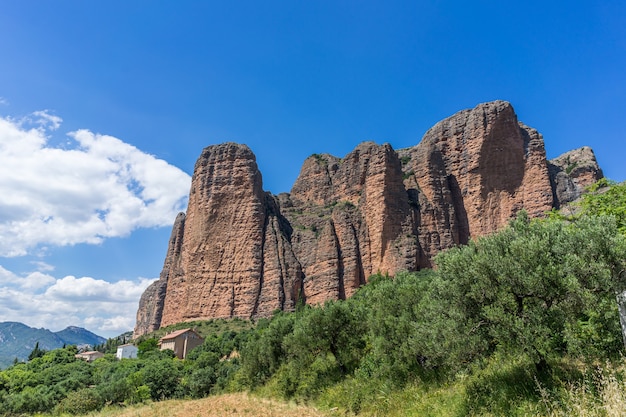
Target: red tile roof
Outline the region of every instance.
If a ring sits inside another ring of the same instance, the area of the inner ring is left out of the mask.
[[[186,329],[178,330],[164,336],[159,340],[161,341],[166,340],[173,339],[179,336],[180,335],[190,331],[195,333],[197,334],[193,329],[189,328]]]

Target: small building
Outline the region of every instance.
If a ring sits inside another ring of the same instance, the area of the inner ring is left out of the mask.
[[[132,344],[125,344],[117,347],[116,356],[118,360],[124,359],[128,359],[137,358],[138,348]]]
[[[160,350],[172,350],[179,359],[184,359],[190,351],[204,342],[204,339],[192,329],[188,328],[173,332],[161,338],[158,343]]]
[[[96,360],[97,359],[104,357],[104,353],[97,351],[85,351],[87,352],[82,352],[75,355],[75,358],[82,359],[88,362],[92,362]]]

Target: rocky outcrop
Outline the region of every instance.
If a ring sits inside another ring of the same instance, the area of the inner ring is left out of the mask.
[[[253,154],[247,146],[230,143],[205,148],[195,166],[187,213],[176,220],[162,275],[142,296],[137,317],[136,336],[169,324],[198,319],[269,316],[274,310],[293,310],[298,302],[313,304],[349,297],[374,273],[393,274],[399,271],[431,267],[433,258],[439,251],[495,231],[503,226],[522,208],[532,216],[539,216],[568,199],[588,183],[603,175],[586,150],[547,162],[542,136],[535,130],[519,122],[511,105],[503,101],[495,101],[462,111],[438,123],[426,133],[418,145],[396,151],[388,144],[363,143],[343,158],[318,153],[306,159],[291,192],[274,196],[262,190],[262,179]]]
[[[247,146],[229,143],[205,148],[195,166],[182,240],[180,260],[170,272],[162,311],[161,326],[189,320],[222,317],[247,317],[268,315],[275,309],[293,309],[301,291],[302,279],[300,266],[291,249],[289,224],[281,216],[274,198],[263,191],[261,177],[254,155]]]
[[[554,207],[558,208],[579,198],[586,188],[596,182],[604,176],[596,160],[595,155],[592,149],[588,147],[583,147],[568,152],[547,162],[550,173],[551,182],[554,198]]]
[[[176,218],[173,226],[168,246],[165,262],[159,279],[150,285],[145,291],[140,298],[134,334],[140,335],[152,332],[160,328],[161,326],[162,315],[169,277],[174,275],[176,270],[180,268],[180,260],[185,220],[186,216],[185,213],[179,213]]]
[[[491,233],[503,226],[523,207],[532,216],[539,216],[552,208],[553,199],[543,140],[537,131],[519,123],[512,107],[508,102],[496,101],[479,105],[474,109],[462,111],[438,123],[425,134],[421,142],[416,146],[398,151],[403,163],[403,168],[407,178],[405,184],[409,193],[416,194],[420,221],[418,239],[425,254],[423,266],[430,266],[430,261],[437,252],[454,245],[467,243],[470,237]]]
[[[412,211],[403,182],[403,175],[397,154],[389,144],[379,145],[370,142],[361,144],[342,160],[328,155],[314,155],[306,160],[289,196],[283,197],[284,215],[294,227],[292,242],[294,252],[301,263],[305,277],[304,294],[308,303],[318,303],[326,300],[348,297],[366,282],[366,278],[377,272],[392,273],[401,270],[414,270],[418,267],[415,234],[416,230]]]

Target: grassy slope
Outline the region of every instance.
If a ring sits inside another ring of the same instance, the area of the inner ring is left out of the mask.
[[[509,363],[498,369],[491,367],[477,381],[474,377],[462,378],[454,382],[437,387],[410,385],[399,391],[387,390],[379,386],[369,393],[370,398],[357,415],[366,416],[411,417],[450,417],[471,416],[494,417],[498,416],[585,417],[622,417],[626,408],[626,382],[624,378],[624,364],[617,367],[607,364],[600,366],[577,382],[565,387],[548,389],[538,380],[532,382],[536,387],[536,394],[528,398],[525,378],[519,374],[518,364]],[[356,415],[342,407],[332,407],[322,399],[319,410],[313,407],[269,399],[246,393],[217,395],[197,400],[171,400],[121,408],[111,407],[97,413],[90,413],[88,417],[220,417],[224,416],[303,417],[335,417]],[[358,395],[359,387],[347,384],[333,393],[348,397]],[[468,398],[476,388],[477,382],[483,398]],[[477,407],[467,404],[473,402],[488,402]],[[505,381],[514,375],[515,381]]]
[[[137,338],[139,342],[149,338],[154,338],[158,339],[174,331],[189,328],[195,329],[201,336],[205,337],[211,334],[218,335],[226,331],[233,331],[237,332],[250,329],[254,327],[254,322],[247,320],[235,318],[236,319],[218,319],[194,321],[180,323],[168,326]]]
[[[626,415],[626,360],[614,362],[587,364],[564,359],[553,364],[552,369],[542,374],[535,373],[532,365],[521,359],[493,359],[484,368],[458,376],[448,383],[412,383],[399,390],[395,390],[385,384],[355,379],[347,379],[324,392],[318,402],[321,409],[338,406],[340,415],[355,415],[343,411],[351,410],[365,416],[410,417],[459,417],[470,416],[493,417],[497,416],[518,417],[542,416],[551,417],[622,417]]]
[[[124,408],[110,408],[100,412],[89,414],[89,416],[96,417],[199,417],[245,416],[290,417],[321,417],[326,415],[312,407],[308,407],[256,397],[245,393],[219,395],[197,400],[171,400],[160,402],[156,402],[141,406]]]

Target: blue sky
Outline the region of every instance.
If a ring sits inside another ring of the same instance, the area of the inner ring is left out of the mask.
[[[592,146],[607,177],[626,181],[626,75],[626,7],[622,1],[517,2],[510,5],[488,1],[236,1],[122,1],[92,2],[63,0],[43,2],[10,0],[3,3],[0,13],[0,188],[4,196],[0,203],[0,321],[15,320],[55,330],[77,324],[108,337],[132,328],[139,293],[159,274],[176,211],[183,209],[195,160],[204,146],[227,141],[246,143],[256,153],[266,189],[275,193],[289,191],[307,155],[325,152],[342,157],[365,139],[400,148],[417,144],[429,126],[459,110],[498,98],[511,101],[521,121],[543,133],[549,158],[584,145]]]

